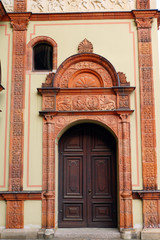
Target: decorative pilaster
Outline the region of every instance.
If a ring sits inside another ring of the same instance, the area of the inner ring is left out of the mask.
[[[137,0],[137,9],[150,9],[150,0]]]
[[[27,0],[14,0],[14,12],[25,12],[27,8]]]
[[[53,115],[45,115],[43,135],[43,141],[44,149],[46,150],[43,154],[43,190],[42,211],[42,228],[44,228],[49,229],[54,228],[55,224],[55,160],[54,162],[55,157],[54,134],[54,130]]]
[[[155,118],[154,90],[153,72],[152,51],[151,31],[153,15],[145,13],[145,18],[143,12],[135,12],[136,21],[138,32],[138,40],[139,62],[140,90],[141,112],[141,128],[142,156],[143,178],[143,189],[146,190],[155,191],[157,188],[157,169],[156,146],[156,141]],[[144,223],[144,227],[151,227],[156,228],[158,225],[158,209],[157,204],[159,203],[155,200],[143,200],[143,209]]]
[[[143,175],[143,184],[144,190],[153,190],[157,189],[157,170],[156,147],[155,123],[155,111],[154,100],[153,77],[153,71],[152,54],[151,31],[152,19],[151,17],[147,18],[137,17],[140,15],[136,12],[136,22],[138,30],[138,37],[139,59],[139,69],[140,81],[141,115],[141,124],[142,146],[142,153]]]
[[[125,229],[134,227],[133,226],[132,205],[132,198],[131,171],[131,167],[130,148],[130,125],[128,121],[128,114],[122,114],[120,115],[122,127],[122,138],[121,142],[122,154],[122,160],[123,164],[122,164],[123,184],[123,188],[121,192],[121,195],[123,203],[123,207],[124,227]]]
[[[11,25],[13,28],[13,45],[12,78],[12,89],[11,102],[10,135],[10,155],[9,178],[9,191],[14,191],[18,192],[23,190],[23,159],[24,137],[24,113],[25,91],[25,76],[26,54],[26,33],[27,25],[29,20],[30,14],[26,14],[9,14],[11,21]],[[23,202],[19,202],[13,201],[7,201],[7,228],[19,228],[19,227],[23,228],[23,223],[22,219],[23,213]],[[11,223],[10,217],[12,217],[12,213],[13,207],[15,215],[21,215],[21,224],[14,222]]]

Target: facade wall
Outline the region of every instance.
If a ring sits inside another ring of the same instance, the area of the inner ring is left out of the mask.
[[[100,55],[107,59],[114,67],[117,72],[123,72],[126,76],[130,86],[136,87],[135,91],[130,94],[130,108],[134,110],[129,119],[130,125],[130,131],[132,190],[136,192],[134,196],[132,212],[133,212],[133,227],[138,228],[142,228],[147,220],[147,215],[144,216],[145,206],[152,209],[152,201],[149,196],[142,205],[142,197],[137,197],[137,191],[143,190],[142,152],[143,148],[142,137],[141,105],[142,89],[140,88],[139,61],[138,53],[144,49],[138,49],[137,27],[133,16],[132,19],[109,19],[61,20],[51,21],[47,20],[43,21],[29,21],[26,33],[26,40],[25,47],[35,38],[41,36],[49,37],[57,43],[57,68],[64,62],[67,58],[77,53],[78,46],[81,41],[86,38],[93,44],[93,53]],[[44,124],[45,120],[38,114],[42,109],[43,102],[42,97],[37,92],[37,88],[41,88],[49,72],[37,72],[30,70],[24,70],[25,78],[25,94],[23,114],[24,128],[24,139],[23,162],[23,183],[22,190],[27,194],[37,191],[37,197],[33,200],[31,195],[20,200],[25,205],[19,207],[15,204],[22,212],[24,206],[24,224],[20,227],[31,228],[41,228],[44,223],[44,204],[43,173],[44,166],[43,162],[44,150]],[[0,180],[0,192],[8,191],[9,181],[9,160],[11,156],[10,140],[11,136],[11,110],[14,105],[12,99],[11,88],[13,87],[12,74],[12,68],[14,70],[14,57],[12,60],[13,42],[13,30],[8,20],[0,21],[0,56],[2,71],[2,84],[5,90],[0,93],[0,123],[0,132],[1,138],[0,151],[1,155]],[[155,109],[156,143],[157,164],[158,172],[160,171],[160,134],[159,136],[160,128],[159,124],[160,110],[159,93],[160,89],[159,72],[158,51],[157,18],[154,18],[151,31],[152,43],[151,41],[152,51],[151,49],[153,64],[153,82]],[[55,164],[55,225],[57,228],[58,222],[58,138],[55,134],[54,142],[55,154],[54,152]],[[0,210],[1,214],[0,223],[0,228],[6,226],[6,200],[11,203],[14,199],[7,199],[1,192]],[[160,176],[158,173],[157,178],[158,188],[155,190],[160,190]],[[153,205],[158,209],[159,201],[154,201]],[[151,8],[156,8],[155,1],[151,1]],[[150,219],[151,227],[154,227],[154,220]],[[153,216],[156,211],[158,216],[158,210],[154,211]],[[156,219],[156,227],[159,226]],[[88,118],[90,122],[93,119]],[[152,212],[147,213],[150,216]],[[57,69],[53,69],[55,73]],[[30,59],[33,56],[29,55]],[[53,195],[50,199],[53,200]],[[26,65],[27,68],[27,58]]]

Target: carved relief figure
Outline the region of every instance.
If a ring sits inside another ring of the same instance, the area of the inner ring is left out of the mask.
[[[86,0],[76,1],[78,0],[69,0],[68,2],[69,6],[71,9],[72,10],[80,9],[81,10],[85,9],[86,11],[88,8],[88,1]]]
[[[99,100],[98,99],[96,96],[91,96],[86,99],[87,108],[90,110],[94,110],[98,109]]]
[[[62,97],[59,97],[57,101],[57,107],[59,111],[70,111],[71,109],[71,98],[66,96]]]
[[[64,0],[48,0],[48,11],[50,12],[59,11],[61,11],[59,12],[64,11],[65,7],[65,3]]]
[[[115,109],[115,100],[114,102],[111,98],[110,100],[109,97],[105,95],[100,97],[100,101],[101,109],[104,110],[111,110]]]
[[[91,3],[94,9],[104,9],[105,10],[107,8],[106,3],[106,1],[104,0],[92,0]]]
[[[126,0],[110,0],[110,1],[112,4],[112,8],[115,8],[116,6],[120,6],[119,7],[124,9],[126,4]]]
[[[73,100],[73,108],[76,110],[84,110],[86,105],[85,101],[85,97],[83,96],[76,96]]]
[[[12,12],[13,10],[13,4],[14,6],[13,0],[4,0],[2,1],[4,5],[7,12]]]
[[[45,8],[44,10],[44,1],[42,0],[32,0],[31,3],[31,11],[33,11],[44,12]]]

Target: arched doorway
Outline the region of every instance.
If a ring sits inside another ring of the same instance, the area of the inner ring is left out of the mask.
[[[59,207],[59,218],[58,216],[59,227],[117,227],[117,196],[116,165],[116,141],[113,135],[103,127],[92,123],[83,123],[72,127],[64,133],[59,142],[59,197],[58,201]]]

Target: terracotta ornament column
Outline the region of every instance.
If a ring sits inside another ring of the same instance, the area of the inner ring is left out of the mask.
[[[54,228],[55,224],[55,160],[54,162],[55,154],[54,131],[53,115],[45,115],[44,123],[43,136],[44,136],[43,141],[44,146],[46,151],[42,154],[44,154],[43,161],[43,175],[44,173],[43,180],[43,188],[42,213],[42,228],[49,229],[50,229]]]
[[[150,0],[137,0],[137,9],[150,9]]]
[[[121,194],[121,195],[123,202],[124,210],[123,214],[124,218],[124,229],[132,228],[133,227],[132,204],[132,194],[131,175],[131,166],[130,147],[130,125],[128,121],[128,114],[124,114],[120,115],[122,127],[122,138],[121,142],[122,146],[122,157],[123,165],[122,163],[123,173],[123,191]]]
[[[20,13],[9,14],[11,21],[11,25],[13,28],[13,49],[12,72],[12,84],[11,107],[10,130],[10,154],[9,177],[9,191],[17,192],[23,190],[23,159],[24,137],[24,113],[25,91],[25,76],[26,54],[26,32],[30,14],[26,13],[18,14]],[[7,221],[6,219],[7,224],[6,228],[23,228],[23,201],[18,201],[12,200],[14,201],[7,201]]]
[[[141,111],[141,129],[142,151],[142,156],[143,178],[143,189],[146,190],[153,191],[157,189],[157,170],[156,147],[156,141],[155,118],[154,91],[153,71],[152,54],[152,45],[151,34],[152,20],[154,16],[152,12],[145,12],[138,11],[140,12],[135,11],[134,13],[136,18],[136,22],[138,31],[138,40],[139,62],[140,89]],[[158,206],[157,207],[158,202],[153,200],[145,200],[144,198],[143,203],[144,227],[157,227],[158,219],[153,221],[153,216],[157,216]]]
[[[25,12],[27,8],[27,0],[14,0],[14,12]]]

